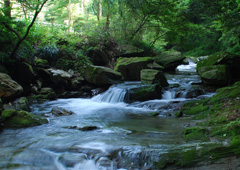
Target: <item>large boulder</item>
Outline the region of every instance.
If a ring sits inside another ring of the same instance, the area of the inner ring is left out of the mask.
[[[156,56],[154,59],[155,62],[163,66],[164,67],[163,71],[175,71],[175,69],[176,69],[178,65],[183,64],[184,62],[185,57],[179,52],[175,51],[167,51],[161,54]]]
[[[118,58],[116,68],[115,66],[115,70],[121,73],[126,81],[140,81],[140,74],[141,70],[149,68],[148,64],[153,63],[153,58],[151,57],[138,57],[126,58],[120,57],[122,58]]]
[[[141,71],[141,81],[142,83],[151,84],[158,84],[163,87],[165,87],[169,85],[165,76],[162,72],[157,70],[151,69],[144,69],[142,70]]]
[[[2,112],[1,118],[2,122],[4,125],[4,127],[11,128],[20,128],[36,126],[41,125],[49,122],[47,121],[49,120],[40,117],[40,116],[29,113],[25,111],[10,110],[6,110]]]
[[[106,67],[98,66],[89,65],[85,67],[83,73],[84,71],[84,78],[90,83],[97,86],[102,86],[115,84],[121,82],[123,78],[122,79],[122,75],[118,72],[115,71],[111,69]]]
[[[73,76],[67,72],[62,70],[50,68],[48,69],[38,68],[40,69],[37,69],[38,76],[42,79],[43,83],[43,86],[47,86],[52,87],[59,89],[66,89],[71,84],[71,80]]]
[[[217,86],[224,86],[228,84],[230,79],[227,67],[224,65],[212,65],[214,66],[209,66],[201,67],[198,71],[199,74],[204,84],[208,85]]]
[[[17,83],[16,81],[12,80],[12,78],[8,75],[4,73],[0,73],[0,98],[2,98],[2,100],[10,100],[16,98],[22,94],[23,90],[22,86]]]
[[[240,66],[239,68],[240,62],[240,55],[238,55],[226,52],[218,52],[198,62],[197,67],[197,71],[201,77],[202,73],[203,67],[211,67],[216,70],[216,65],[224,65],[226,68],[226,74],[228,74],[228,76],[224,75],[225,77],[221,78],[224,80],[225,78],[226,82],[219,85],[226,85],[226,83],[233,83],[240,80],[240,76],[239,71],[240,73]],[[223,68],[221,69],[224,70],[223,66],[219,66]],[[201,78],[204,79],[204,77]],[[215,85],[214,83],[213,85]]]
[[[129,88],[128,94],[129,98],[129,102],[139,101],[143,101],[155,99],[160,99],[162,98],[161,91],[162,90],[161,86],[158,85],[160,84],[144,84],[146,85],[142,85],[142,86],[130,89]]]

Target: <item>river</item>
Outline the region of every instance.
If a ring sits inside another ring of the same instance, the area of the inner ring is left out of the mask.
[[[194,122],[185,118],[175,118],[172,114],[182,102],[210,96],[210,94],[203,91],[201,96],[191,96],[187,98],[187,92],[199,87],[200,77],[195,73],[196,64],[190,62],[189,65],[182,65],[177,68],[179,70],[174,74],[167,74],[166,76],[170,85],[168,89],[163,90],[162,99],[141,102],[127,103],[127,95],[128,89],[137,86],[141,86],[141,82],[126,82],[122,84],[112,86],[109,90],[101,94],[90,99],[79,98],[75,99],[60,99],[32,105],[32,113],[42,115],[50,112],[53,107],[57,106],[62,107],[75,113],[73,115],[57,117],[51,116],[48,117],[49,123],[41,126],[19,129],[6,129],[0,135],[0,169],[7,170],[11,169],[18,170],[106,170],[155,169],[155,163],[158,161],[161,154],[185,144],[182,134],[183,129]],[[98,128],[96,130],[88,131],[83,131],[78,129],[87,126],[93,126]],[[157,112],[158,116],[151,115]]]

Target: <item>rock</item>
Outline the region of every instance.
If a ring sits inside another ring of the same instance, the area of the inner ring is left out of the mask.
[[[3,103],[1,97],[0,100],[0,116],[1,114],[1,113],[3,109]]]
[[[31,92],[35,94],[39,93],[38,92],[38,88],[36,86],[32,86],[31,88]]]
[[[68,116],[73,114],[73,112],[69,111],[66,110],[66,109],[56,106],[57,107],[53,107],[51,111],[52,114],[56,116]]]
[[[118,83],[122,81],[122,77],[120,73],[115,71],[111,69],[106,67],[98,66],[89,65],[84,68],[84,78],[90,83],[94,85],[101,86],[110,85]]]
[[[204,94],[204,91],[201,89],[193,89],[187,92],[185,97],[188,98],[195,98],[199,96]]]
[[[142,69],[147,69],[149,68],[148,65],[149,64],[153,62],[153,58],[151,57],[140,57],[124,58],[120,57],[122,58],[118,58],[116,68],[115,66],[115,70],[121,73],[124,78],[125,81],[140,81],[140,73]]]
[[[81,86],[85,80],[84,79],[83,77],[77,77],[71,80],[71,82],[70,89],[73,90],[78,90],[82,87]]]
[[[5,110],[4,112],[3,110],[1,117],[2,115],[2,121],[4,125],[4,127],[11,128],[21,128],[35,126],[41,125],[49,122],[47,121],[49,120],[40,117],[40,116],[32,114],[29,113],[25,111],[9,110]]]
[[[175,69],[176,69],[178,65],[183,64],[183,62],[185,58],[180,52],[174,51],[167,51],[159,55],[157,55],[154,59],[154,61],[164,67],[163,71],[175,71]]]
[[[13,80],[12,79],[9,75],[2,73],[0,73],[0,98],[3,100],[10,100],[16,98],[22,94],[23,90],[22,86],[18,84],[18,83]]]
[[[160,84],[148,84],[146,85],[142,85],[142,86],[137,88],[133,88],[129,90],[129,101],[131,102],[138,101],[142,101],[156,99],[161,99],[162,95],[161,94],[161,86],[158,85]]]
[[[37,68],[37,73],[43,81],[43,86],[48,87],[53,87],[57,89],[67,89],[70,84],[72,76],[72,75],[65,71],[57,69],[49,68],[51,69],[45,69],[39,68],[38,70]]]
[[[224,86],[228,84],[230,79],[228,71],[226,66],[224,65],[212,65],[214,66],[210,66],[200,67],[202,68],[198,69],[198,73],[200,76],[204,84],[212,86]]]
[[[14,101],[14,102],[16,109],[17,110],[29,111],[28,112],[30,111],[30,107],[28,101],[29,100],[25,97],[22,97],[18,99]]]
[[[121,51],[120,57],[143,57],[145,54],[144,50],[132,45],[128,45],[130,44],[126,45],[123,47],[119,47],[122,48]]]
[[[86,126],[81,128],[78,130],[85,131],[91,131],[99,129],[99,127],[95,126]]]
[[[222,65],[226,66],[228,77],[228,78],[225,84],[224,83],[220,84],[222,86],[227,84],[228,83],[233,83],[240,80],[240,74],[239,76],[240,69],[239,64],[240,66],[240,55],[238,55],[226,52],[218,52],[198,62],[197,67],[197,71],[199,74],[203,67],[208,67],[218,65]],[[209,85],[211,85],[210,83]],[[226,77],[225,78],[226,80]]]
[[[157,70],[151,69],[145,69],[141,70],[141,81],[142,83],[153,84],[158,84],[163,87],[169,86],[168,85],[168,83],[166,78],[162,72]]]
[[[45,95],[50,94],[48,93],[53,93],[55,91],[53,89],[49,87],[44,87],[46,88],[42,88],[40,91],[40,94]]]

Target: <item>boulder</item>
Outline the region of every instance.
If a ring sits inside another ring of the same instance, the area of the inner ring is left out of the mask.
[[[30,100],[35,100],[39,101],[52,100],[56,99],[57,96],[55,92],[52,88],[48,87],[44,87],[46,88],[42,88],[39,93],[38,95],[32,95],[30,98]]]
[[[151,84],[158,84],[163,87],[169,86],[168,85],[168,83],[166,78],[164,74],[160,71],[152,69],[145,69],[141,70],[141,81],[142,83]]]
[[[184,62],[185,57],[179,52],[175,51],[167,51],[159,55],[157,55],[154,59],[154,61],[164,67],[163,70],[164,71],[175,71],[175,69],[176,69],[178,65],[183,64]]]
[[[73,114],[73,112],[69,111],[66,110],[66,109],[56,106],[57,107],[53,107],[51,111],[52,114],[56,116],[68,116]]]
[[[198,69],[198,73],[200,76],[204,84],[212,86],[224,86],[228,84],[230,79],[228,71],[226,66],[224,65],[212,65],[214,66],[210,66],[200,67],[202,68]]]
[[[22,94],[23,90],[22,86],[17,83],[16,81],[12,80],[12,79],[9,75],[2,73],[0,73],[0,98],[3,100],[10,100],[16,98]]]
[[[140,74],[141,70],[149,68],[148,64],[152,63],[153,62],[153,58],[151,57],[138,57],[126,58],[120,57],[122,58],[118,58],[117,63],[115,69],[115,70],[121,73],[124,78],[125,81],[140,81]]]
[[[185,97],[188,98],[195,98],[199,96],[204,94],[204,90],[199,88],[200,89],[196,88],[198,89],[192,89],[188,91],[187,92]]]
[[[37,70],[38,75],[43,81],[43,86],[47,86],[52,87],[59,89],[65,89],[69,86],[71,81],[72,75],[65,71],[57,69],[49,68],[51,69],[44,69],[40,68],[38,69]]]
[[[10,110],[6,110],[2,112],[1,118],[4,125],[4,127],[11,128],[20,128],[36,126],[41,125],[49,122],[47,121],[49,120],[39,117],[41,116],[35,115],[25,111]]]
[[[229,76],[227,82],[229,83],[233,83],[240,80],[240,76],[239,71],[240,73],[240,66],[239,68],[240,62],[240,55],[238,55],[226,52],[218,52],[198,62],[197,67],[197,71],[200,75],[200,73],[203,67],[218,65],[222,65],[226,66],[227,72]],[[224,83],[223,85],[225,85]]]
[[[118,83],[122,81],[122,77],[120,73],[115,71],[111,69],[106,67],[98,66],[89,65],[85,67],[83,73],[84,71],[84,77],[87,81],[88,82],[92,84],[97,86],[101,86],[110,85]]]
[[[71,80],[70,90],[79,90],[84,82],[85,81],[83,77],[79,76],[81,77],[77,77]]]
[[[155,99],[160,99],[162,98],[161,91],[162,90],[161,86],[158,85],[160,84],[145,84],[147,85],[142,85],[142,86],[130,89],[129,88],[128,94],[129,98],[129,102],[139,101],[143,101]]]
[[[25,97],[22,97],[14,101],[14,104],[16,108],[16,110],[19,110],[30,111],[30,107],[28,101],[29,100]]]

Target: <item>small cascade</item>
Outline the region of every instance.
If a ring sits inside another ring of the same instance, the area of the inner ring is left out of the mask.
[[[99,102],[115,103],[124,102],[126,98],[127,90],[128,89],[123,89],[118,87],[112,86],[114,87],[111,87],[105,92],[93,97],[92,100],[92,101]]]
[[[171,99],[175,99],[176,92],[174,91],[170,91],[168,90],[164,92],[162,96],[162,99],[167,99],[167,100]]]

